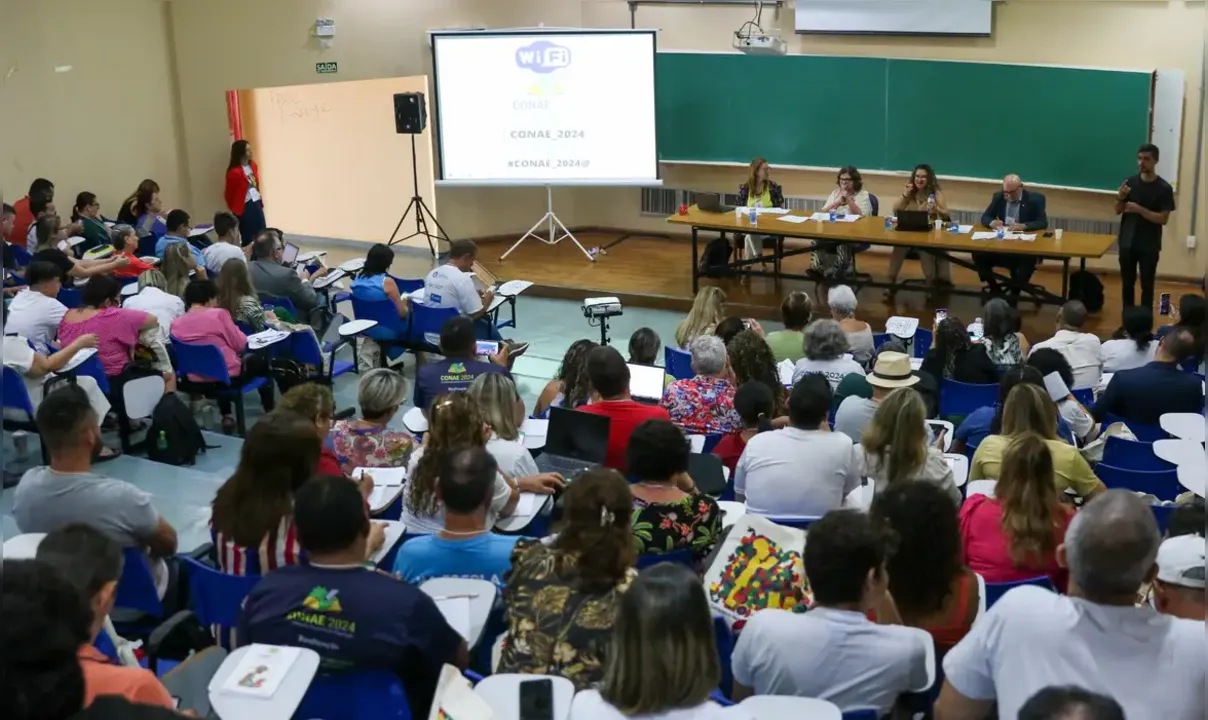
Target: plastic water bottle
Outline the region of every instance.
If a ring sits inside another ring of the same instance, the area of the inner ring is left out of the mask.
[[[836,217],[837,217],[836,213],[834,209],[832,209],[829,213],[829,221],[832,223],[836,222]]]
[[[753,204],[749,209],[749,222],[751,226],[757,225],[758,211],[757,207]]]
[[[1005,225],[1000,225],[996,230],[996,238],[999,240],[1005,240]]]
[[[884,226],[885,230],[893,230],[893,223],[889,216],[885,218]]]
[[[168,447],[168,441],[166,437],[166,431],[160,431],[159,435],[156,441],[157,449],[161,451],[166,451]]]

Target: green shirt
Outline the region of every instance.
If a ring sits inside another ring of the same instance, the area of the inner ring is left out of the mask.
[[[747,203],[748,207],[754,207],[769,208],[774,207],[771,199],[770,186],[765,183],[765,190],[760,194],[755,194],[752,188],[750,192]]]
[[[766,334],[766,341],[774,355],[775,359],[778,363],[787,359],[795,363],[804,356],[802,345],[803,332],[798,331],[782,330]]]

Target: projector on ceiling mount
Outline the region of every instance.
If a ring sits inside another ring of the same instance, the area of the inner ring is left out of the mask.
[[[743,53],[755,55],[787,55],[787,44],[780,37],[761,32],[748,32],[736,31],[734,35],[733,47]]]

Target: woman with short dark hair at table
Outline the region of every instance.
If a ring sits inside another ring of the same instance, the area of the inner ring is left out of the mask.
[[[907,180],[902,194],[893,205],[894,212],[909,211],[926,211],[931,222],[940,219],[946,221],[951,219],[945,196],[940,188],[935,172],[929,164],[920,164],[915,166],[911,178]],[[925,253],[921,253],[921,263],[926,280],[934,284],[947,287],[952,287],[950,261]],[[902,246],[893,250],[889,271],[889,282],[896,283],[903,263],[910,248]],[[886,291],[886,299],[892,299],[896,291],[892,289]]]
[[[863,189],[862,176],[854,166],[849,165],[840,169],[837,174],[836,189],[832,191],[820,211],[827,213],[834,211],[837,216],[857,215],[866,217],[873,214],[871,199],[868,192]],[[811,269],[822,274],[827,279],[839,278],[847,272],[852,258],[852,246],[847,243],[818,243],[811,255]]]
[[[739,186],[738,201],[739,206],[762,208],[786,208],[782,187],[770,179],[770,170],[767,161],[761,157],[755,157],[750,164],[747,182]],[[762,255],[763,237],[749,234],[745,236],[744,249],[748,260]]]

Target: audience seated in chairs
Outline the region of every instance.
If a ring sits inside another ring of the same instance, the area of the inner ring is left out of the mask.
[[[1019,330],[1019,315],[1003,298],[993,298],[986,303],[983,310],[983,320],[984,336],[980,342],[985,349],[988,356],[1000,372],[1023,363],[1029,351],[1028,341]]]
[[[839,285],[828,289],[827,300],[832,319],[838,322],[848,341],[849,351],[856,362],[865,367],[871,359],[874,351],[873,333],[870,324],[856,318],[858,304],[855,292],[848,285]]]
[[[83,389],[69,386],[55,390],[44,399],[37,411],[39,435],[50,454],[50,465],[30,469],[22,477],[12,497],[14,519],[23,533],[47,533],[74,523],[84,523],[99,530],[122,545],[145,548],[152,560],[151,567],[161,598],[167,587],[167,569],[163,561],[177,552],[177,533],[153,505],[151,495],[122,480],[106,477],[92,471],[92,465],[101,445],[100,422]]]
[[[774,412],[773,391],[764,383],[757,380],[751,380],[738,387],[734,397],[734,406],[743,423],[742,429],[723,436],[714,447],[712,453],[720,458],[732,475],[748,443],[756,434],[772,430],[774,419],[780,419]]]
[[[123,201],[119,209],[116,219],[118,223],[134,225],[142,213],[139,203],[140,195],[144,193],[158,193],[160,189],[157,183],[150,179],[144,179],[132,194]]]
[[[1012,439],[1022,434],[1035,433],[1043,439],[1050,451],[1057,489],[1063,492],[1070,488],[1086,499],[1105,488],[1094,474],[1086,461],[1075,447],[1057,438],[1057,410],[1044,388],[1028,383],[1020,383],[1011,390],[1002,408],[1000,433],[987,436],[978,447],[972,459],[969,478],[973,480],[997,480],[1001,475],[1006,448]]]
[[[274,312],[265,310],[252,283],[248,266],[244,261],[236,259],[227,261],[218,273],[217,286],[218,307],[225,309],[236,323],[250,328],[253,333],[267,329],[277,318]]]
[[[95,697],[90,693],[89,679],[79,658],[80,648],[89,642],[92,617],[85,599],[59,572],[44,562],[33,560],[4,560],[2,570],[4,582],[0,584],[0,606],[6,619],[0,628],[0,645],[6,649],[0,656],[0,697],[4,697],[6,717],[15,720],[38,718],[42,720],[177,720],[182,716],[172,710],[146,704],[142,697],[137,703],[115,693]]]
[[[735,387],[725,344],[717,336],[702,336],[693,340],[689,347],[694,378],[674,381],[664,389],[661,404],[675,424],[688,433],[708,434],[729,433],[741,428],[741,420],[732,407]]]
[[[795,386],[806,374],[821,374],[826,378],[833,392],[844,378],[850,374],[865,375],[865,369],[848,355],[849,349],[847,337],[839,323],[829,319],[815,320],[806,327],[803,337],[803,349],[804,357],[795,364],[792,381]]]
[[[775,358],[770,347],[764,337],[754,330],[744,330],[736,335],[727,345],[727,351],[733,376],[732,381],[735,389],[752,380],[762,382],[774,392],[774,416],[782,416],[787,408],[787,390],[780,379]]]
[[[57,335],[58,327],[68,308],[57,299],[62,283],[59,268],[49,262],[30,262],[26,270],[27,287],[16,294],[8,306],[4,321],[5,333],[19,335],[33,344],[35,348],[42,352],[46,351]]]
[[[715,500],[699,492],[688,472],[691,445],[681,431],[669,422],[661,420],[647,420],[637,427],[631,435],[627,450],[628,473],[637,480],[631,489],[633,496],[632,522],[634,539],[639,555],[662,554],[683,549],[689,550],[698,567],[711,552],[721,532],[721,511]]]
[[[1123,710],[1115,700],[1105,695],[1089,692],[1079,687],[1071,686],[1058,687],[1050,686],[1039,691],[1028,700],[1020,709],[1018,720],[1125,720]]]
[[[1054,588],[1065,590],[1067,579],[1065,570],[1059,567],[1055,555],[1056,549],[1063,541],[1075,509],[1063,500],[1054,478],[1053,456],[1044,440],[1034,433],[1023,433],[1013,437],[1006,447],[993,496],[979,494],[969,497],[960,509],[960,522],[965,561],[989,583],[1009,583],[1047,575]]]
[[[113,608],[119,579],[123,568],[123,552],[118,544],[97,530],[84,524],[69,524],[49,533],[38,545],[36,560],[56,570],[78,593],[90,610],[89,618],[90,624],[88,640],[79,646],[78,657],[84,676],[86,706],[100,695],[120,695],[133,702],[175,709],[175,701],[153,672],[137,667],[123,667],[101,653],[93,644],[104,627],[106,618]]]
[[[204,271],[205,265],[205,260],[201,250],[194,244],[195,239],[190,236],[193,228],[190,215],[185,211],[180,209],[175,209],[169,212],[166,222],[166,233],[157,240],[155,248],[156,257],[164,258],[167,247],[174,244],[184,244],[186,248],[198,268]]]
[[[362,300],[374,302],[389,301],[393,304],[400,318],[405,318],[409,315],[410,302],[408,297],[400,294],[399,288],[388,272],[395,256],[389,246],[377,243],[368,251],[365,263],[352,283],[350,289],[353,297]],[[405,338],[393,338],[400,341]]]
[[[185,300],[188,311],[173,323],[172,334],[175,339],[184,343],[216,346],[221,353],[233,386],[238,386],[252,378],[268,376],[267,360],[260,353],[247,353],[247,337],[234,323],[229,313],[217,306],[217,288],[212,280],[193,280],[185,290]],[[232,399],[221,396],[216,399],[222,418],[222,430],[228,434],[234,431],[236,423],[233,413]],[[273,385],[269,381],[258,389],[262,405],[266,412],[273,408]],[[189,377],[190,381],[203,383],[217,378]]]
[[[1044,389],[1044,379],[1039,370],[1031,366],[1021,366],[1009,369],[998,383],[998,399],[996,405],[982,407],[967,415],[956,429],[951,451],[955,453],[965,452],[967,448],[976,449],[988,436],[1001,433],[1003,408],[1010,393],[1017,384],[1030,384]],[[1066,420],[1058,414],[1056,420],[1057,438],[1072,445],[1074,440],[1072,430]]]
[[[521,540],[514,546],[503,594],[509,633],[498,666],[499,673],[537,673],[566,677],[581,691],[597,685],[604,676],[614,623],[621,597],[636,576],[634,546],[630,521],[632,506],[630,487],[617,471],[600,468],[579,475],[563,494],[561,520],[555,535],[545,541]]]
[[[895,389],[915,386],[920,380],[911,370],[909,357],[905,354],[888,351],[878,351],[871,375],[861,376],[871,389],[871,397],[867,398],[856,395],[849,396],[843,400],[835,414],[834,431],[846,434],[854,443],[859,443],[865,429],[871,421],[879,406]],[[926,416],[926,409],[924,405],[924,419]]]
[[[57,216],[47,215],[37,220],[33,227],[36,243],[31,256],[31,262],[45,262],[55,265],[60,271],[63,284],[71,283],[76,278],[89,278],[108,274],[129,264],[125,257],[117,256],[107,259],[77,259],[61,249],[58,244],[66,239],[66,229]]]
[[[831,407],[832,413],[836,413],[846,399],[853,396],[867,400],[873,398],[873,387],[869,382],[866,375],[850,374],[843,379],[835,390]],[[910,373],[918,380],[913,386],[922,397],[927,408],[927,417],[934,417],[938,408],[938,380],[923,371],[910,369]],[[875,369],[876,361],[882,353],[893,352],[907,356],[907,367],[911,367],[906,345],[902,339],[895,337],[889,337],[875,351],[870,367]]]
[[[479,360],[476,354],[476,338],[473,320],[464,316],[450,317],[442,326],[440,336],[440,349],[444,359],[425,363],[416,370],[416,381],[413,400],[414,405],[427,415],[434,399],[440,395],[453,391],[465,391],[478,376],[487,373],[502,373],[510,376],[508,369],[510,357],[508,345],[501,345],[499,353],[490,357],[487,361]]]
[[[1190,499],[1184,502],[1177,503],[1171,511],[1167,521],[1165,538],[1177,537],[1183,535],[1199,535],[1204,536],[1206,524],[1206,514],[1204,498],[1193,495]]]
[[[902,624],[923,629],[932,635],[938,659],[959,642],[970,629],[979,611],[979,587],[976,574],[963,564],[960,530],[956,513],[946,493],[930,483],[904,482],[877,491],[870,512],[872,518],[891,528],[897,537],[897,546],[887,565],[889,577],[889,596]]]
[[[1110,340],[1102,342],[1099,357],[1102,373],[1114,373],[1143,366],[1153,361],[1159,342],[1155,337],[1153,329],[1153,313],[1151,308],[1139,306],[1129,306],[1122,310],[1122,325]]]
[[[399,674],[413,717],[427,717],[441,668],[446,662],[464,670],[469,660],[466,642],[446,621],[434,601],[413,585],[365,566],[371,534],[381,531],[366,517],[362,493],[343,477],[320,476],[305,483],[295,494],[294,515],[298,538],[309,559],[309,564],[288,566],[266,574],[249,595],[242,608],[238,634],[241,642],[289,645],[312,648],[320,654],[320,670],[383,669]],[[318,619],[338,617],[349,632],[334,632]]]
[[[675,334],[676,348],[686,351],[690,343],[697,337],[714,334],[717,326],[725,317],[726,294],[719,286],[703,286],[696,294],[692,307],[687,316],[677,327]]]
[[[466,446],[433,453],[437,467],[437,494],[444,512],[444,528],[437,533],[414,538],[403,544],[396,556],[393,571],[404,580],[418,587],[429,579],[448,576],[465,577],[487,580],[502,588],[504,574],[509,568],[512,551],[519,537],[494,534],[487,522],[493,497],[494,485],[499,469],[495,459],[483,447]]]
[[[1159,612],[1176,617],[1203,622],[1206,616],[1205,597],[1205,539],[1202,535],[1188,534],[1165,539],[1160,546],[1156,561],[1158,570],[1152,586],[1153,605]]]
[[[120,307],[120,284],[113,277],[101,275],[90,279],[82,291],[82,307],[68,310],[60,323],[58,332],[60,344],[69,344],[82,335],[92,334],[97,336],[98,357],[114,391],[127,380],[159,372],[163,374],[167,392],[175,391],[175,376],[158,330],[158,319],[150,313]],[[153,345],[153,358],[136,358],[136,350],[141,344]]]
[[[541,474],[532,455],[525,445],[520,429],[525,417],[523,402],[512,380],[504,374],[490,373],[478,377],[467,391],[474,398],[489,428],[490,436],[485,446],[486,451],[492,455],[498,464],[499,471],[517,480],[524,479],[526,485],[540,485],[553,492],[562,488],[563,477],[557,473]]]
[[[460,239],[450,243],[447,262],[429,272],[424,278],[425,306],[436,308],[455,308],[464,316],[472,320],[477,339],[499,341],[503,339],[494,324],[490,310],[490,306],[495,297],[493,287],[480,291],[475,286],[472,272],[477,256],[478,248],[472,240]],[[513,355],[520,354],[514,350]]]
[[[569,716],[570,720],[623,720],[627,718],[690,718],[701,720],[749,719],[750,715],[739,707],[721,708],[709,698],[721,680],[721,664],[714,641],[712,616],[699,578],[683,567],[662,562],[643,571],[620,598],[604,675],[598,688],[583,690],[575,696]]]
[[[671,421],[668,412],[661,407],[642,404],[631,400],[629,385],[630,373],[624,359],[618,351],[609,346],[601,346],[591,350],[587,357],[587,372],[592,391],[592,402],[578,410],[608,417],[610,421],[605,466],[625,472],[626,464],[626,450],[633,430],[644,421],[653,419]]]
[[[777,363],[786,360],[795,363],[804,357],[803,344],[803,336],[805,328],[809,323],[812,315],[812,301],[808,293],[801,291],[793,291],[786,296],[780,305],[780,316],[785,329],[767,333],[766,340],[773,353]]]
[[[640,327],[631,335],[628,346],[630,364],[654,366],[663,350],[661,338],[654,330],[648,327]]]
[[[205,268],[209,274],[220,276],[225,264],[231,260],[237,260],[246,266],[247,260],[246,254],[242,246],[242,239],[239,229],[239,218],[226,210],[215,214],[213,221],[213,230],[217,237],[216,241],[204,249],[202,253]]]
[[[764,334],[763,329],[757,321],[752,318],[743,318],[735,316],[730,316],[723,319],[716,327],[713,334],[722,340],[723,344],[727,346],[737,335],[745,330],[751,330],[763,338]]]
[[[573,342],[567,350],[558,369],[537,398],[533,412],[534,416],[543,416],[550,407],[564,407],[573,409],[590,402],[591,386],[587,374],[587,355],[599,345],[591,340],[581,339]],[[632,339],[630,362],[633,362]]]
[[[234,472],[218,490],[211,505],[210,527],[219,569],[225,573],[242,576],[266,574],[273,569],[301,563],[301,550],[293,515],[294,494],[314,474],[319,456],[319,445],[312,424],[296,414],[278,411],[262,417],[250,430],[240,449],[240,458]]]
[[[1067,424],[1078,444],[1082,445],[1091,440],[1097,435],[1095,422],[1088,409],[1084,406],[1070,393],[1055,402],[1061,419]],[[1055,372],[1069,390],[1075,387],[1074,373],[1066,357],[1055,349],[1048,347],[1038,347],[1033,349],[1026,364],[1036,369],[1042,377],[1046,377]]]
[[[949,497],[955,509],[962,501],[961,491],[955,484],[953,472],[945,460],[941,449],[943,438],[942,432],[934,444],[928,442],[928,428],[925,422],[925,408],[921,397],[911,387],[900,387],[889,394],[876,408],[874,415],[862,434],[859,446],[863,453],[864,475],[874,482],[877,496],[888,487],[913,481],[924,481],[935,484]]]
[[[891,711],[900,696],[927,683],[926,649],[913,632],[893,625],[874,624],[865,614],[889,604],[887,564],[892,554],[892,535],[867,515],[855,510],[832,511],[809,528],[809,538],[804,549],[804,565],[814,597],[814,607],[803,615],[777,609],[763,610],[751,616],[737,642],[733,653],[734,699],[738,701],[752,695],[787,695],[818,698],[832,702],[842,710],[860,707],[878,707],[882,714]]]
[[[75,205],[73,206],[71,218],[79,230],[78,234],[84,238],[84,242],[78,246],[79,251],[83,252],[110,244],[110,232],[101,215],[100,204],[96,195],[92,192],[84,191],[77,194]]]
[[[160,270],[153,268],[139,275],[137,286],[139,292],[123,301],[122,307],[128,310],[136,310],[153,315],[158,320],[158,335],[166,342],[170,338],[172,322],[184,315],[187,309],[181,296],[166,291],[168,281]]]
[[[336,420],[324,444],[336,455],[342,474],[350,475],[356,467],[406,467],[411,455],[420,444],[409,432],[390,429],[389,424],[406,401],[406,381],[399,373],[383,368],[375,368],[361,375],[358,385],[358,402],[361,412],[361,419]]]
[[[129,225],[118,224],[108,231],[109,235],[108,242],[114,249],[113,259],[122,258],[126,260],[126,265],[113,269],[112,274],[116,277],[126,279],[139,277],[142,273],[155,268],[154,264],[142,260],[137,254],[139,240],[134,228]]]
[[[1195,339],[1194,349],[1191,356],[1197,359],[1202,363],[1206,355],[1205,342],[1206,344],[1205,325],[1208,321],[1208,302],[1202,294],[1189,293],[1180,296],[1178,304],[1171,308],[1171,317],[1175,324],[1159,328],[1158,334],[1160,338],[1177,329],[1186,329],[1190,331]]]
[[[175,296],[183,298],[185,289],[193,279],[203,279],[207,277],[204,266],[193,257],[189,251],[191,247],[186,243],[174,243],[167,246],[164,252],[162,261],[159,267],[165,278],[165,291]]]
[[[932,345],[923,359],[921,371],[933,377],[937,383],[948,380],[969,384],[987,384],[999,382],[998,369],[988,356],[984,345],[971,343],[966,326],[956,317],[950,316],[937,323],[933,331]]]
[[[135,217],[133,224],[140,237],[153,237],[157,243],[168,231],[164,220],[160,215],[163,211],[163,206],[158,187],[153,181],[144,181],[139,187],[132,210]],[[124,222],[128,220],[119,214],[118,220]]]
[[[1153,361],[1145,366],[1116,373],[1091,410],[1094,419],[1100,423],[1109,414],[1128,422],[1158,427],[1162,415],[1168,413],[1201,413],[1204,409],[1204,392],[1201,378],[1181,370],[1180,365],[1194,354],[1196,339],[1192,332],[1184,327],[1169,333],[1162,339]]]
[[[1094,388],[1098,386],[1102,370],[1100,359],[1102,348],[1101,340],[1096,335],[1082,331],[1087,318],[1087,309],[1081,301],[1071,300],[1062,305],[1057,318],[1057,329],[1054,337],[1032,346],[1031,353],[1044,349],[1051,349],[1061,354],[1072,368],[1073,382],[1067,381],[1067,385],[1071,390],[1077,388]]]
[[[53,202],[55,190],[54,183],[44,178],[36,178],[29,187],[28,194],[14,202],[12,214],[13,220],[2,238],[8,242],[22,248],[26,248],[29,229],[39,216],[34,210],[35,200],[43,206],[48,202]]]
[[[760,433],[750,439],[738,463],[734,476],[734,487],[737,498],[747,502],[749,512],[776,517],[818,517],[840,506],[848,494],[861,484],[862,461],[859,448],[844,434],[831,432],[826,424],[831,394],[830,386],[824,376],[812,374],[802,378],[792,389],[788,407],[789,426],[775,431]]]
[[[258,292],[271,296],[290,300],[299,314],[297,321],[320,330],[326,323],[325,313],[320,298],[309,282],[327,274],[328,268],[321,268],[304,280],[293,269],[282,264],[284,244],[272,230],[265,230],[259,234],[252,245],[252,260],[249,264],[249,271],[253,285]]]
[[[945,681],[936,708],[936,717],[948,720],[972,720],[987,717],[996,707],[999,718],[1015,718],[1028,698],[1046,686],[1067,684],[1111,694],[1122,706],[1127,717],[1198,720],[1208,714],[1208,700],[1203,691],[1208,656],[1204,652],[1204,623],[1157,614],[1152,608],[1135,606],[1140,586],[1153,578],[1160,539],[1152,512],[1144,500],[1125,490],[1111,490],[1087,502],[1074,518],[1057,553],[1058,563],[1070,571],[1069,597],[1031,586],[1014,588],[997,601],[944,660]],[[811,528],[810,547],[816,542]]]
[[[317,383],[305,383],[291,388],[282,395],[278,409],[298,415],[312,423],[312,429],[321,444],[320,454],[315,470],[316,474],[341,476],[346,474],[341,469],[338,457],[326,444],[333,425],[333,417],[335,413],[335,400],[331,388]]]
[[[429,427],[422,445],[411,454],[406,482],[403,489],[403,521],[410,534],[430,534],[438,532],[444,527],[444,512],[437,488],[441,452],[468,446],[485,448],[488,438],[486,421],[474,398],[465,392],[451,392],[436,397],[429,414]],[[493,528],[498,518],[512,516],[522,490],[547,494],[553,492],[540,485],[525,485],[501,473],[496,473],[491,502],[487,518],[487,526]]]

